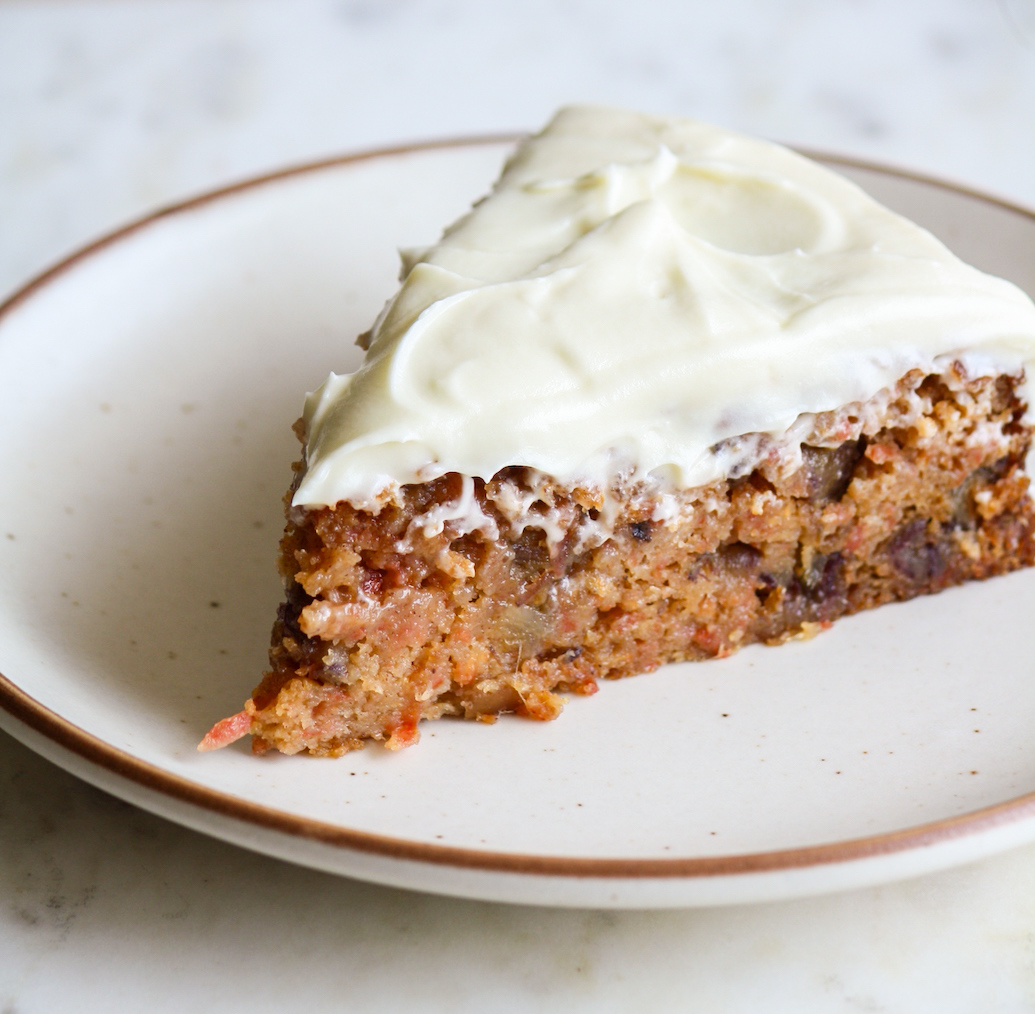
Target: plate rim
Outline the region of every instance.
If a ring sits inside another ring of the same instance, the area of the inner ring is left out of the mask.
[[[250,826],[382,858],[472,871],[566,878],[573,877],[612,880],[683,880],[769,873],[839,864],[906,852],[980,834],[1035,817],[1035,791],[965,813],[880,834],[785,849],[706,856],[639,857],[591,857],[510,852],[442,845],[363,831],[257,803],[172,772],[114,746],[56,713],[0,672],[0,707],[12,718],[85,762],[152,792]],[[245,178],[160,207],[80,247],[25,282],[0,303],[0,328],[9,314],[80,263],[160,221],[263,186],[348,165],[417,153],[517,143],[525,134],[510,132],[422,141],[363,150],[291,165]],[[897,177],[966,196],[1035,221],[1035,210],[967,186],[912,171],[852,157],[798,148],[794,149],[821,162]]]
[[[148,790],[249,825],[338,848],[399,860],[484,872],[614,880],[681,880],[769,873],[851,862],[910,851],[985,832],[1035,817],[1035,791],[959,815],[882,834],[787,849],[708,856],[657,858],[586,857],[494,851],[434,844],[362,831],[260,804],[173,773],[106,742],[45,707],[0,672],[0,705],[10,716],[81,759]]]

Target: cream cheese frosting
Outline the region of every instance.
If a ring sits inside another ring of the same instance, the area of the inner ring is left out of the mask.
[[[1019,288],[964,264],[929,233],[879,204],[843,177],[787,149],[694,121],[592,107],[564,108],[541,133],[520,145],[491,194],[426,250],[404,255],[404,281],[363,341],[367,357],[356,374],[331,376],[306,402],[307,468],[293,499],[296,506],[332,505],[342,499],[369,506],[396,486],[452,472],[488,479],[506,465],[526,465],[562,481],[607,487],[617,475],[655,479],[682,489],[706,484],[728,473],[730,438],[746,434],[785,435],[802,416],[868,400],[914,368],[936,372],[955,359],[976,376],[1021,371],[1035,358],[1035,305]]]

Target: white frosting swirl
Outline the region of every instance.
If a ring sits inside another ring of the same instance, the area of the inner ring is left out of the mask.
[[[306,401],[307,470],[294,498],[295,505],[371,504],[388,488],[454,471],[487,479],[506,465],[529,465],[558,479],[606,486],[618,470],[692,487],[720,478],[727,466],[715,445],[743,433],[783,434],[799,416],[866,400],[914,368],[932,370],[957,357],[975,374],[1019,370],[1035,357],[1035,306],[1017,287],[965,265],[925,230],[886,209],[841,176],[779,146],[695,122],[590,107],[563,109],[542,133],[519,146],[491,195],[447,231],[439,243],[405,261],[405,281],[373,327],[364,366],[352,376],[334,375]]]

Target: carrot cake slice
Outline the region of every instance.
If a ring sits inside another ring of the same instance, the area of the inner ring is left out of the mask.
[[[720,658],[747,644],[812,634],[846,614],[1027,566],[1035,559],[1032,504],[1023,467],[1031,438],[1025,369],[1035,354],[1035,306],[1017,287],[963,264],[929,233],[880,205],[843,177],[782,147],[688,120],[582,106],[564,110],[512,155],[492,193],[427,249],[405,257],[403,284],[360,343],[367,357],[356,374],[330,377],[307,401],[298,431],[305,450],[289,494],[280,565],[287,592],[274,626],[269,669],[242,712],[216,725],[201,746],[215,748],[250,732],[254,749],[339,755],[374,738],[394,749],[417,741],[419,721],[448,715],[492,721],[502,711],[548,720],[560,712],[565,694],[593,694],[598,680],[645,672],[670,661]]]

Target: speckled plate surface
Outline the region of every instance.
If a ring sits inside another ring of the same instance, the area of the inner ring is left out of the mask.
[[[0,309],[0,472],[5,478],[0,537],[0,726],[67,769],[132,802],[207,833],[299,863],[385,883],[457,895],[540,904],[632,907],[722,904],[825,892],[910,876],[974,859],[1035,838],[1035,690],[1031,647],[1035,574],[1024,573],[847,619],[820,637],[606,685],[595,698],[573,700],[554,724],[506,718],[493,727],[449,721],[426,725],[420,746],[394,755],[375,747],[335,761],[250,755],[245,744],[200,756],[194,746],[214,720],[239,709],[261,670],[279,591],[274,562],[302,392],[358,363],[352,337],[366,328],[395,284],[397,247],[430,242],[493,178],[509,143],[491,139],[380,152],[277,174],[169,210],[99,242],[25,288]],[[1035,217],[993,200],[896,172],[832,160],[880,198],[924,223],[966,257],[1035,291]]]

